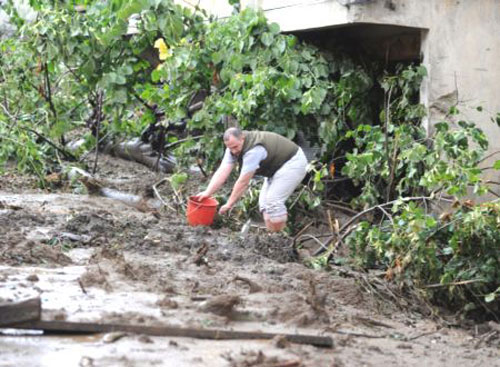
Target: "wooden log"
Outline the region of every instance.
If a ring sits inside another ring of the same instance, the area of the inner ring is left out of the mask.
[[[21,322],[34,321],[40,320],[41,310],[41,302],[39,297],[33,298],[19,302],[0,303],[0,327],[8,326],[12,324],[16,324]]]
[[[31,329],[37,329],[52,333],[66,333],[79,334],[113,332],[119,331],[156,336],[189,337],[193,338],[218,340],[239,339],[272,339],[277,336],[281,336],[293,343],[314,345],[320,347],[333,347],[333,342],[332,337],[297,334],[284,334],[244,331],[223,330],[215,329],[202,329],[162,326],[150,326],[123,324],[71,322],[63,321],[35,321],[11,325],[10,328]]]

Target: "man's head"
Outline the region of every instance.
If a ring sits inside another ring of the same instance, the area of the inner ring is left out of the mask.
[[[234,156],[239,156],[242,150],[244,142],[244,136],[241,130],[235,127],[231,127],[226,130],[223,137],[224,143],[226,146]]]

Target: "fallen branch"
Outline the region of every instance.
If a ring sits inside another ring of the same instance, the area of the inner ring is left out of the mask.
[[[58,321],[34,321],[10,325],[9,328],[42,330],[51,333],[81,333],[85,334],[94,333],[112,332],[119,331],[156,336],[187,337],[203,339],[221,340],[272,339],[280,335],[290,342],[300,344],[308,344],[320,347],[333,347],[333,341],[331,337],[327,336],[319,336],[299,334],[284,334],[244,331],[225,330],[217,329],[202,329],[162,326],[150,326],[123,324],[99,323],[89,323]]]
[[[306,225],[293,237],[292,242],[293,246],[294,246],[297,239],[314,223],[312,222],[311,222]]]
[[[159,193],[157,187],[167,181],[168,181],[168,178],[165,178],[161,180],[154,184],[153,185],[152,187],[156,197],[162,204],[173,211],[177,211],[173,208],[165,201],[163,199]]]
[[[338,239],[333,245],[327,246],[336,236],[334,235],[330,236],[326,242],[312,255],[317,256],[322,253],[322,248],[328,248],[326,256],[330,257],[337,247],[344,239],[356,226],[348,227],[358,219],[366,214],[375,210],[381,210],[385,215],[385,211],[383,208],[394,204],[397,202],[422,201],[433,200],[437,200],[432,197],[408,197],[406,198],[401,198],[371,207],[359,213],[352,217],[340,228],[339,232]],[[438,200],[448,201],[452,202],[454,201],[442,198],[441,198]],[[345,232],[342,234],[340,233]]]
[[[423,288],[433,288],[446,287],[450,286],[465,285],[479,282],[483,282],[486,280],[482,279],[470,279],[472,280],[468,280],[453,282],[441,284],[442,283],[431,284],[423,286]]]
[[[330,201],[326,201],[324,205],[329,206],[333,208],[338,209],[342,211],[348,212],[350,214],[354,215],[358,214],[358,212],[352,209],[345,206],[334,203]]]
[[[16,124],[17,120],[16,116],[11,115],[10,113],[4,105],[0,103],[0,105],[9,119],[11,119],[13,123],[12,126],[16,125],[19,129],[30,132],[34,134],[39,138],[51,146],[57,151],[58,151],[69,161],[77,161],[76,157],[72,154],[64,149],[60,147],[49,139],[36,131],[36,130]],[[13,139],[9,139],[20,144],[22,144]],[[3,122],[3,124],[7,126],[9,125]]]

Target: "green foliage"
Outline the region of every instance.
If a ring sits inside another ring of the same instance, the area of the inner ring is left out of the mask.
[[[193,131],[203,131],[205,136],[196,144],[196,148],[205,155],[207,166],[212,167],[220,158],[220,134],[227,126],[223,123],[225,116],[234,116],[242,128],[274,131],[293,139],[299,129],[305,132],[306,136],[329,146],[335,146],[339,135],[353,118],[361,118],[368,113],[363,98],[373,84],[367,72],[354,65],[350,60],[325,53],[312,46],[299,42],[295,36],[280,34],[277,24],[269,24],[263,15],[248,8],[220,22],[209,23],[205,32],[199,38],[180,43],[176,46],[155,75],[165,86],[151,96],[151,101],[160,105],[172,119],[185,117],[187,104],[194,90],[207,90],[209,94],[202,109],[189,120],[189,128]]]
[[[13,139],[3,139],[0,157],[3,161],[10,158],[29,163],[20,168],[41,171],[58,162],[57,152],[64,152],[65,135],[86,125],[92,129],[94,136],[100,128],[101,136],[107,131],[115,135],[138,134],[151,120],[154,106],[146,105],[141,96],[156,88],[151,79],[151,72],[158,63],[157,54],[153,47],[154,40],[161,37],[170,44],[174,44],[187,37],[202,31],[204,17],[167,0],[112,1],[108,2],[88,1],[78,5],[73,2],[54,2],[47,0],[34,0],[30,3],[38,12],[35,22],[25,23],[16,13],[13,6],[8,7],[11,18],[18,27],[18,32],[13,38],[0,40],[1,99],[0,120],[0,129],[6,129]],[[128,21],[132,14],[138,15],[137,32],[133,35],[128,33]],[[24,133],[34,148],[17,147],[24,140],[16,137]]]
[[[381,83],[393,100],[388,99],[389,109],[385,108],[382,114],[382,125],[360,125],[357,129],[346,132],[345,137],[354,139],[355,148],[346,154],[347,162],[341,172],[352,179],[354,183],[361,186],[361,194],[353,201],[356,206],[366,207],[396,199],[401,196],[416,196],[444,191],[451,195],[465,195],[469,186],[473,187],[474,193],[481,194],[486,193],[486,188],[481,184],[480,175],[481,171],[477,166],[488,146],[488,142],[483,132],[472,123],[458,121],[456,128],[451,128],[449,122],[441,122],[434,125],[435,131],[433,138],[426,138],[428,132],[420,125],[423,114],[422,106],[409,101],[415,100],[421,78],[426,74],[422,67],[410,67],[401,71],[398,75],[385,77]]]
[[[361,266],[382,266],[387,268],[387,278],[396,280],[403,286],[421,288],[436,303],[465,312],[500,312],[500,299],[497,294],[500,283],[500,202],[496,201],[479,205],[472,205],[468,202],[461,204],[451,213],[437,217],[427,214],[424,208],[414,203],[405,204],[396,209],[398,214],[378,226],[373,226],[367,222],[362,222],[347,240],[353,251],[355,262]]]

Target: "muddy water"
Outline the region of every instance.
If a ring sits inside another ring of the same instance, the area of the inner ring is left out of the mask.
[[[362,292],[355,279],[309,269],[297,262],[288,238],[278,235],[267,235],[252,229],[245,239],[228,228],[195,228],[187,226],[183,215],[167,210],[156,213],[147,212],[113,199],[72,193],[68,190],[52,193],[13,188],[11,181],[17,176],[9,176],[8,183],[0,177],[0,189],[9,186],[8,192],[0,192],[0,299],[14,301],[37,295],[41,296],[44,319],[122,323],[138,325],[171,325],[187,327],[328,335],[334,337],[335,347],[330,349],[271,341],[213,341],[188,338],[152,337],[129,334],[108,343],[111,338],[101,334],[88,336],[38,335],[0,335],[0,366],[270,366],[274,365],[325,366],[498,366],[500,358],[497,339],[481,340],[482,334],[451,328],[446,328],[418,314],[396,308],[390,303],[374,302],[374,296]],[[103,157],[101,169],[115,185],[114,189],[142,196],[145,183],[159,182],[160,177],[130,163]],[[161,191],[162,199],[169,200],[169,191]]]

